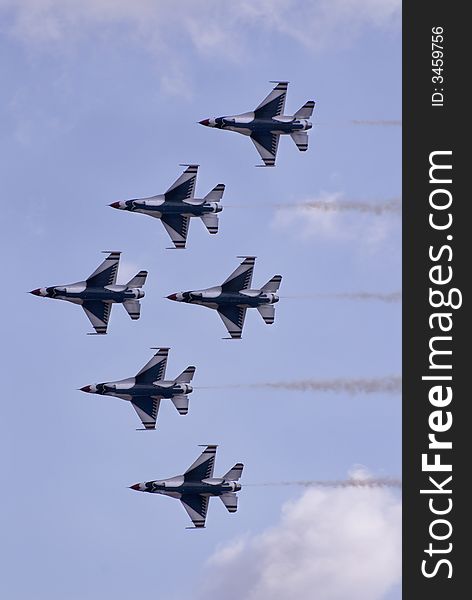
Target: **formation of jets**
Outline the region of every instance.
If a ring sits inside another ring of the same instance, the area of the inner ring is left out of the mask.
[[[121,252],[109,250],[108,255],[87,279],[75,283],[38,288],[31,291],[33,295],[67,301],[81,306],[97,334],[106,335],[112,304],[122,304],[133,321],[139,319],[148,271],[141,270],[125,284],[116,284]],[[218,234],[219,222],[218,214],[222,211],[221,201],[226,185],[219,183],[203,198],[194,197],[198,168],[198,164],[189,164],[175,182],[162,194],[144,198],[113,202],[110,206],[116,209],[148,215],[161,220],[176,249],[185,249],[190,219],[200,217],[210,234]],[[279,301],[278,292],[282,279],[281,275],[276,275],[260,288],[251,288],[256,257],[243,255],[241,264],[219,285],[208,288],[174,293],[166,297],[170,300],[203,306],[216,310],[232,339],[241,339],[247,308],[256,308],[266,324],[273,324],[275,319],[275,304]],[[116,397],[130,402],[146,430],[155,430],[161,400],[169,399],[181,415],[187,415],[195,367],[190,365],[174,379],[167,379],[165,374],[169,349],[161,347],[148,362],[134,377],[87,385],[79,389],[87,393]],[[275,166],[279,136],[290,135],[300,151],[306,151],[308,147],[308,130],[313,126],[309,121],[316,103],[308,101],[292,116],[283,115],[288,82],[279,82],[255,110],[237,115],[201,120],[201,125],[233,131],[249,136],[266,166]],[[209,445],[183,475],[131,485],[133,490],[165,495],[180,499],[193,524],[193,528],[205,528],[209,497],[219,497],[229,512],[237,512],[237,493],[241,488],[240,479],[243,469],[243,463],[237,463],[221,478],[212,477],[217,446]]]
[[[288,82],[280,80],[274,88],[254,110],[236,115],[208,118],[198,122],[202,125],[213,128],[233,131],[250,137],[261,157],[265,166],[275,166],[279,139],[281,135],[290,135],[292,139],[300,151],[306,151],[308,147],[308,136],[307,131],[312,128],[312,124],[309,120],[312,115],[315,105],[315,101],[308,101],[293,115],[284,115],[285,102]]]
[[[213,477],[214,465],[217,445],[208,445],[202,453],[183,474],[166,479],[138,483],[129,487],[133,490],[169,496],[180,500],[188,514],[195,528],[201,528],[205,527],[206,516],[210,497],[219,497],[229,512],[233,513],[237,511],[238,499],[236,492],[241,489],[241,485],[238,481],[242,475],[243,469],[243,463],[236,463],[226,474],[219,478]]]

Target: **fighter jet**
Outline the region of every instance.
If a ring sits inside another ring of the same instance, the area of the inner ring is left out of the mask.
[[[146,281],[148,271],[141,270],[127,283],[123,285],[116,285],[120,256],[121,252],[111,251],[108,256],[86,280],[70,284],[39,288],[29,293],[39,296],[63,300],[81,305],[95,330],[95,334],[106,334],[112,306],[116,302],[122,304],[132,320],[139,320],[141,306],[139,300],[144,297],[145,293],[142,289]]]
[[[217,478],[213,477],[214,464],[217,445],[208,445],[203,452],[184,474],[163,480],[157,480],[134,484],[129,488],[134,490],[165,495],[179,499],[193,523],[194,527],[188,527],[189,529],[204,528],[208,506],[209,498],[213,496],[219,497],[229,512],[233,513],[237,511],[237,502],[238,498],[236,494],[241,488],[241,484],[237,483],[241,476],[243,469],[243,463],[236,463],[223,477]]]
[[[130,401],[142,422],[145,430],[155,429],[161,398],[170,399],[181,416],[188,413],[188,396],[193,390],[190,384],[195,372],[195,366],[190,366],[174,379],[166,380],[165,373],[169,348],[153,348],[158,351],[145,366],[133,377],[115,381],[84,386],[80,390],[89,393],[112,396]]]
[[[223,211],[220,202],[225,189],[225,184],[218,184],[202,199],[194,198],[194,193],[198,169],[198,165],[180,165],[188,167],[164,194],[154,196],[146,198],[114,202],[108,206],[118,209],[145,214],[160,219],[177,249],[185,248],[190,218],[195,217],[200,217],[210,233],[215,235],[218,231],[218,212]]]
[[[249,136],[265,164],[260,166],[275,166],[278,144],[280,135],[290,135],[299,150],[305,152],[308,148],[308,137],[307,130],[312,129],[312,124],[309,120],[313,112],[315,101],[307,101],[293,116],[283,115],[288,82],[284,81],[277,82],[272,81],[277,84],[265,99],[252,111],[236,115],[204,119],[198,123],[205,126],[233,131]]]
[[[276,294],[283,278],[279,275],[275,275],[260,289],[251,289],[253,271],[256,257],[238,257],[244,259],[234,272],[220,285],[200,290],[173,293],[166,298],[174,301],[200,305],[217,310],[230,335],[230,339],[240,339],[244,323],[247,308],[256,308],[266,324],[273,324],[275,317],[275,309],[274,304],[280,300]]]

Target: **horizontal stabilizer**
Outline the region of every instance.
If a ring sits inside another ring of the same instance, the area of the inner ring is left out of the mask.
[[[204,201],[207,202],[219,202],[222,198],[223,194],[225,190],[225,185],[223,184],[218,184],[204,197]]]
[[[190,383],[192,381],[195,371],[195,367],[193,366],[189,366],[175,379],[175,383],[176,382]]]
[[[144,270],[141,270],[126,284],[128,288],[140,288],[144,286],[147,278],[148,272]]]
[[[136,320],[140,318],[140,312],[141,306],[139,300],[128,300],[124,302],[123,301],[123,305],[132,320]]]
[[[219,496],[221,500],[227,509],[230,513],[233,513],[237,511],[238,501],[238,497],[235,493],[231,492],[228,492],[223,494]]]
[[[272,304],[265,304],[257,307],[257,309],[266,324],[273,324],[275,319],[275,306]]]
[[[181,415],[186,415],[188,412],[188,407],[189,401],[188,396],[184,395],[176,395],[171,398],[171,399],[175,407]]]
[[[218,233],[218,228],[219,224],[218,215],[215,213],[206,213],[201,216],[202,221],[208,230],[210,234],[214,234]]]
[[[282,276],[278,275],[275,275],[260,289],[264,292],[277,292],[280,286],[282,280]]]
[[[238,481],[241,476],[243,471],[244,465],[241,463],[236,463],[223,477],[224,480],[229,481]]]
[[[299,150],[303,152],[307,150],[308,148],[308,136],[307,132],[303,131],[298,131],[290,134],[292,139],[296,145]]]
[[[307,119],[311,118],[315,105],[315,101],[308,101],[295,113],[294,117],[297,119]]]

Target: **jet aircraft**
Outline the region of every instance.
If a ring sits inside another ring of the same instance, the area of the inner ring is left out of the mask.
[[[211,235],[217,233],[219,224],[218,213],[222,211],[221,201],[225,188],[225,184],[218,184],[202,199],[194,198],[194,193],[198,169],[198,165],[180,165],[188,167],[165,193],[146,198],[114,202],[108,206],[118,209],[145,214],[160,219],[177,249],[185,248],[190,218],[195,217],[201,218]]]
[[[278,144],[280,135],[290,135],[299,150],[305,152],[308,148],[308,136],[307,131],[312,128],[312,124],[309,120],[312,115],[315,105],[315,101],[307,101],[293,116],[283,115],[288,82],[284,81],[278,82],[273,81],[277,84],[264,100],[252,111],[236,115],[204,119],[198,123],[205,126],[233,131],[249,136],[265,164],[257,166],[275,166]]]
[[[139,300],[144,297],[145,293],[142,289],[146,281],[147,271],[139,271],[128,283],[121,285],[116,284],[117,275],[121,252],[113,251],[107,257],[86,280],[70,284],[39,288],[29,292],[38,296],[64,300],[80,305],[89,319],[97,334],[106,334],[112,306],[116,302],[122,304],[132,320],[139,319],[141,306]]]
[[[195,366],[190,366],[174,379],[166,380],[165,373],[169,348],[154,348],[158,351],[151,359],[135,376],[120,380],[84,386],[80,389],[85,392],[103,395],[113,396],[130,401],[146,430],[155,429],[161,399],[170,399],[181,416],[188,413],[188,395],[194,390],[190,384],[195,372]]]
[[[237,511],[237,493],[242,487],[238,482],[243,470],[243,463],[237,463],[224,475],[218,479],[213,477],[214,464],[217,445],[208,445],[202,453],[183,475],[161,480],[157,480],[134,484],[129,488],[134,490],[165,495],[179,499],[192,521],[194,526],[188,528],[204,528],[209,500],[213,496],[219,497],[229,512],[233,513]]]
[[[245,259],[236,269],[221,285],[199,290],[180,292],[169,295],[167,298],[174,301],[200,305],[217,310],[232,339],[241,339],[246,312],[248,308],[256,308],[266,324],[273,324],[275,317],[275,309],[274,304],[279,301],[277,294],[282,278],[280,275],[275,275],[260,289],[251,289],[253,272],[256,256],[240,257]]]

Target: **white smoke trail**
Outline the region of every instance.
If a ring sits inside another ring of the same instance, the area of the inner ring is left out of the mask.
[[[340,212],[351,211],[378,215],[382,215],[387,213],[394,214],[401,214],[402,210],[402,203],[400,198],[393,198],[379,202],[372,202],[340,199],[338,200],[315,200],[291,205],[287,204],[281,205],[275,205],[279,208],[300,208],[315,209],[328,212]]]
[[[386,478],[371,478],[336,480],[310,480],[288,481],[249,483],[242,484],[243,486],[258,487],[291,486],[337,488],[370,488],[389,487],[402,488],[402,480],[388,477]]]
[[[402,120],[367,120],[351,120],[350,123],[357,125],[383,126],[402,126]]]
[[[402,203],[401,198],[393,198],[391,199],[374,202],[358,200],[343,199],[315,200],[305,202],[287,203],[265,203],[255,202],[252,204],[235,204],[225,205],[225,208],[239,208],[248,209],[269,208],[283,210],[307,210],[311,209],[326,212],[355,212],[379,216],[387,214],[401,215],[402,211]]]
[[[371,300],[380,301],[389,303],[400,302],[402,299],[402,294],[401,290],[396,292],[381,293],[373,292],[363,292],[341,293],[324,293],[301,295],[295,295],[279,296],[283,299],[335,299],[358,300],[370,301]]]
[[[362,394],[384,393],[395,394],[400,393],[402,388],[402,378],[399,376],[387,376],[378,378],[369,378],[349,379],[345,378],[325,379],[308,379],[295,381],[279,382],[273,381],[257,383],[239,384],[232,384],[228,385],[199,387],[199,389],[216,389],[239,388],[266,388],[297,391],[307,392],[308,391],[331,392],[338,393],[343,392],[351,395]]]

